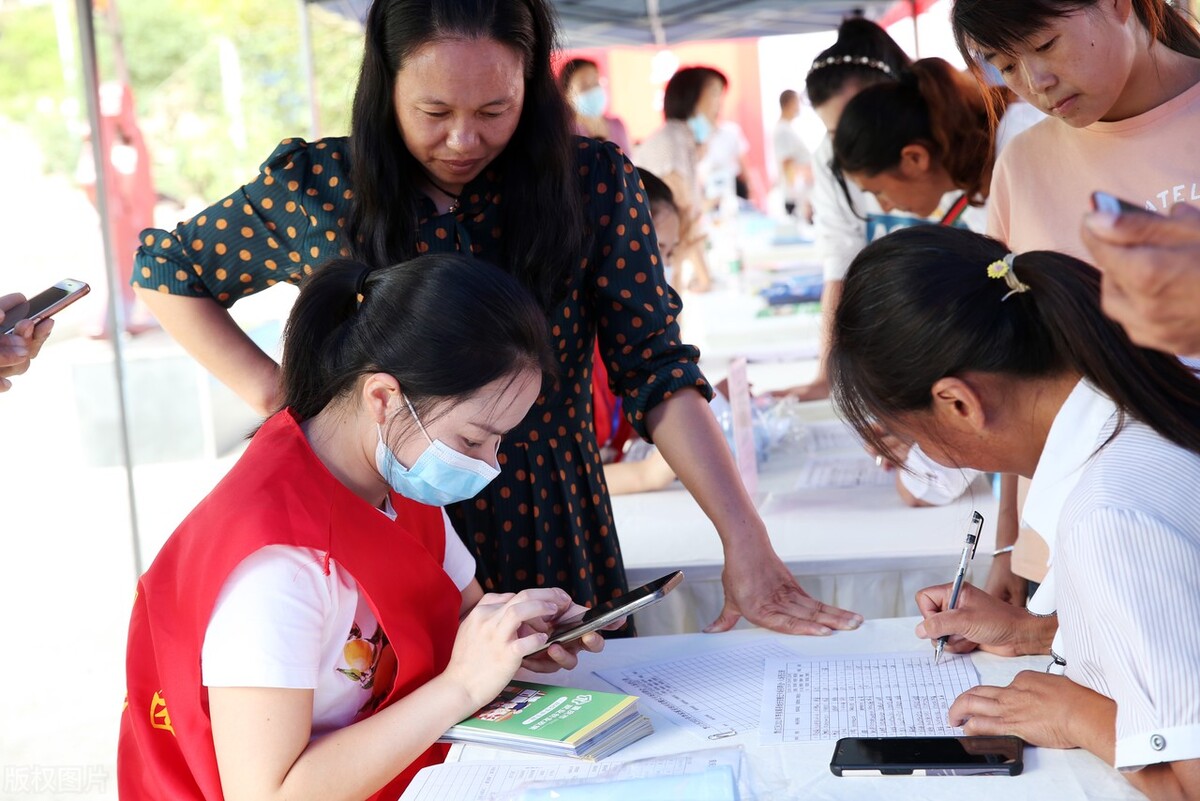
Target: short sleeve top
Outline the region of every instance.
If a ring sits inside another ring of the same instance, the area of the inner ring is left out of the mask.
[[[285,139],[261,166],[259,176],[170,232],[150,228],[141,233],[132,284],[178,295],[212,298],[227,308],[243,297],[280,282],[297,283],[328,260],[350,254],[346,228],[351,201],[349,141],[345,138],[331,138],[309,143],[301,139]],[[644,437],[643,415],[659,398],[686,383],[710,392],[697,367],[698,350],[680,344],[676,320],[681,304],[665,280],[644,191],[634,168],[615,146],[580,137],[577,141],[578,171],[587,216],[593,227],[593,248],[571,280],[565,318],[551,326],[560,352],[583,333],[579,314],[572,321],[569,305],[582,303],[597,314],[585,322],[599,326],[601,350],[618,394],[628,395],[627,414]],[[432,201],[421,197],[418,252],[462,250],[498,264],[500,257],[501,168],[492,166],[465,187],[458,212],[438,215]],[[668,375],[658,374],[668,364]]]

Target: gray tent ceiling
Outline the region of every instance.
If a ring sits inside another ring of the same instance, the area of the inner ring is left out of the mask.
[[[880,17],[894,0],[719,0],[552,0],[557,9],[567,46],[574,48],[623,45],[637,45],[801,33],[834,29],[845,16],[858,11],[870,17]],[[371,0],[310,0],[317,4],[348,17],[363,21]]]

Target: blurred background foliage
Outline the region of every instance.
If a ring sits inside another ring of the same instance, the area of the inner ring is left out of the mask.
[[[216,198],[249,179],[283,137],[310,135],[311,118],[298,3],[278,0],[122,0],[116,17],[139,121],[150,150],[157,191],[183,202]],[[74,6],[72,0],[0,0],[0,114],[8,125],[22,126],[41,147],[41,169],[48,174],[74,175],[88,127],[82,96]],[[313,5],[309,8],[321,134],[338,136],[348,131],[349,111],[361,56],[362,30],[358,23]],[[121,78],[111,25],[112,0],[97,0],[95,18],[101,81]],[[34,154],[8,153],[7,158],[33,158]]]

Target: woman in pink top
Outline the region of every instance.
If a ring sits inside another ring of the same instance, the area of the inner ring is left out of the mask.
[[[625,126],[619,118],[605,114],[609,100],[606,88],[601,79],[598,65],[590,59],[574,58],[564,64],[559,73],[559,83],[575,114],[573,129],[576,134],[614,143],[628,155],[633,153]]]
[[[991,184],[988,233],[1006,242],[1015,253],[1052,248],[1089,261],[1090,255],[1081,242],[1081,222],[1094,190],[1104,190],[1155,211],[1165,211],[1175,203],[1200,201],[1200,44],[1200,35],[1178,9],[1158,0],[956,0],[951,16],[959,49],[975,70],[981,62],[995,66],[1012,92],[1052,117],[1016,137],[999,157]],[[1005,478],[997,546],[1011,544],[1017,539],[1016,481]],[[1021,593],[1005,559],[996,559],[988,583],[989,591],[1016,600]],[[1045,571],[1046,546],[1023,534],[1010,559]]]

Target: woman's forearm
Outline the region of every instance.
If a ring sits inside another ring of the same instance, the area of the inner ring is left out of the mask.
[[[140,288],[134,290],[169,334],[206,369],[251,406],[259,415],[266,416],[276,411],[279,400],[279,365],[258,347],[233,319],[228,311],[211,299],[177,296]]]

